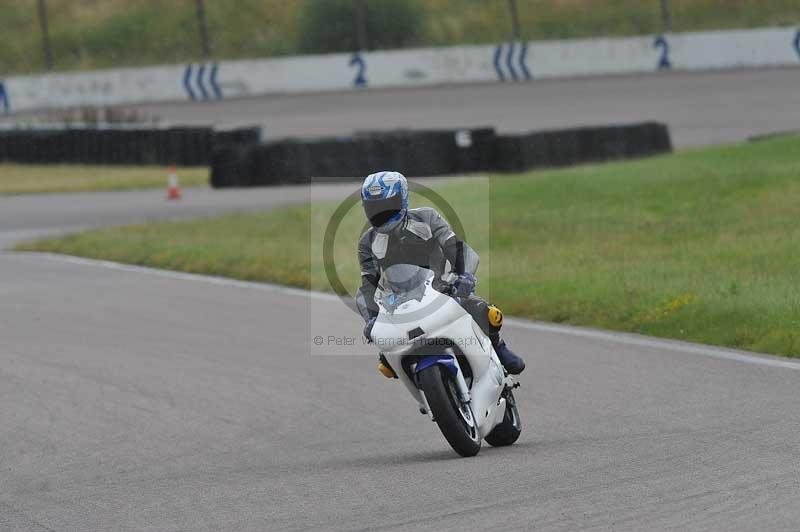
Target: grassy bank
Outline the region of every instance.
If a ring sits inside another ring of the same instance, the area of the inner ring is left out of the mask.
[[[50,35],[56,70],[88,69],[184,62],[200,59],[195,0],[157,2],[153,0],[49,0],[47,4]],[[213,58],[218,59],[249,58],[296,54],[301,46],[303,18],[312,0],[238,0],[234,2],[206,0],[206,16]],[[652,34],[661,31],[659,0],[526,0],[518,2],[521,32],[524,39],[545,39]],[[510,38],[511,24],[507,2],[476,0],[416,0],[415,6],[422,11],[424,24],[412,46],[431,46],[504,41]],[[673,31],[685,31],[797,24],[800,19],[800,5],[794,0],[670,0]],[[0,4],[0,31],[4,45],[0,49],[0,74],[41,72],[44,68],[36,0],[6,0]],[[334,21],[330,23],[352,27],[352,20]]]
[[[512,315],[669,337],[800,357],[800,148],[800,138],[780,138],[758,143],[701,150],[641,161],[493,177],[485,188],[480,180],[451,184],[439,189],[462,218],[469,240],[482,255],[479,290]],[[20,249],[53,251],[118,261],[330,290],[323,272],[318,245],[334,205],[316,204],[260,214],[106,229],[23,245]],[[357,205],[344,220],[334,244],[337,268],[350,293],[359,277],[354,248],[364,221]]]
[[[166,187],[167,169],[162,167],[120,166],[41,165],[0,164],[0,195],[9,194],[102,191]],[[201,186],[208,184],[208,168],[182,168],[177,171],[181,186]]]

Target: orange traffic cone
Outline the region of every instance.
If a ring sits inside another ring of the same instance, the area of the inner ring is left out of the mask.
[[[177,175],[175,169],[174,165],[170,165],[169,168],[168,178],[167,195],[167,199],[172,200],[177,200],[181,199],[182,195]]]

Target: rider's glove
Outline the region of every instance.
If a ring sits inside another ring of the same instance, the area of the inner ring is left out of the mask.
[[[372,343],[371,332],[377,318],[373,317],[365,324],[365,326],[363,332],[363,334],[366,339],[368,343]]]
[[[474,293],[477,280],[473,274],[465,273],[460,275],[453,285],[453,295],[456,297],[467,297]]]

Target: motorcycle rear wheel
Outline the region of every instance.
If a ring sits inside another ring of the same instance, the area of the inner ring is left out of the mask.
[[[452,376],[437,364],[423,370],[418,375],[419,384],[424,393],[434,418],[440,430],[453,449],[460,455],[464,457],[475,456],[481,449],[481,438],[471,408],[469,404],[461,405]]]

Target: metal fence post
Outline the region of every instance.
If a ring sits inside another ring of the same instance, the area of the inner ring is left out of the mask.
[[[43,52],[46,69],[50,72],[53,68],[53,62],[52,51],[50,42],[48,24],[47,19],[46,0],[38,0],[38,11],[40,27],[42,35],[42,40]]]
[[[669,0],[660,0],[661,20],[662,33],[669,33],[672,29],[672,22],[671,17]]]
[[[365,0],[353,0],[354,14],[354,22],[356,38],[356,43],[359,51],[366,51],[368,48],[368,40],[367,25],[366,8],[367,8]]]
[[[518,41],[520,40],[520,26],[517,2],[516,0],[509,0],[509,6],[512,23],[513,40]]]
[[[204,0],[196,0],[196,8],[198,23],[202,57],[206,59],[210,57],[211,53],[209,36],[206,21]]]

